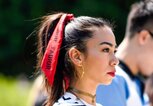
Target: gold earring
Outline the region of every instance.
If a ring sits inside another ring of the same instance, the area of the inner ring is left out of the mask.
[[[82,70],[81,73],[81,77],[79,78],[83,78],[85,71],[84,73],[84,68],[82,64],[81,66]]]

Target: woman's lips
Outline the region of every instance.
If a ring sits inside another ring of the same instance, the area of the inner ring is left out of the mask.
[[[110,72],[106,73],[113,77],[115,77],[115,71]]]

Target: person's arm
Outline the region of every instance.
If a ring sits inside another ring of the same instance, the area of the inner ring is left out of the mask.
[[[123,77],[119,76],[116,76],[113,80],[111,84],[109,85],[101,85],[97,88],[96,97],[96,101],[104,106],[126,106],[126,98],[128,98],[128,94],[129,95],[127,86],[126,82]]]

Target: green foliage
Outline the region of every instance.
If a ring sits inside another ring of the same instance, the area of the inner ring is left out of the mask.
[[[8,77],[3,77],[5,76],[0,75],[0,105],[3,106],[26,106],[27,104],[28,97],[29,93],[30,87],[28,83],[23,81],[20,81],[16,79]]]
[[[36,35],[29,36],[35,29],[39,20],[36,19],[40,17],[49,13],[61,11],[64,12],[72,13],[76,16],[85,15],[97,17],[102,17],[107,19],[111,21],[111,22],[115,22],[116,27],[114,31],[118,45],[122,39],[124,35],[126,20],[127,15],[129,10],[132,3],[139,0],[0,0],[0,57],[0,65],[1,69],[0,72],[4,74],[9,75],[16,76],[22,73],[30,77],[34,71],[36,62],[36,42],[35,44]],[[29,90],[30,89],[28,83],[24,81],[15,79],[10,77],[5,77],[0,74],[0,106],[25,106],[28,98]]]
[[[32,33],[35,28],[38,24],[35,24],[39,21],[38,20],[34,21],[33,20],[49,13],[61,11],[65,12],[72,13],[76,16],[85,15],[97,17],[102,17],[107,19],[111,21],[111,22],[115,22],[116,27],[114,31],[114,32],[116,36],[117,43],[119,44],[122,39],[124,35],[126,20],[127,15],[130,8],[130,5],[134,2],[139,0],[0,0],[0,43],[1,41],[0,50],[0,62],[1,72],[8,75],[17,75],[22,73],[26,74],[31,75],[34,70],[34,68],[36,61],[36,46],[35,42],[36,36],[34,35],[31,36],[26,40],[30,33]],[[11,68],[11,71],[7,71],[10,70]]]

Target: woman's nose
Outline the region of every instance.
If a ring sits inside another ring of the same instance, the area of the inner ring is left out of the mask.
[[[111,66],[115,66],[119,64],[119,62],[118,58],[114,55],[112,59],[110,64]]]

